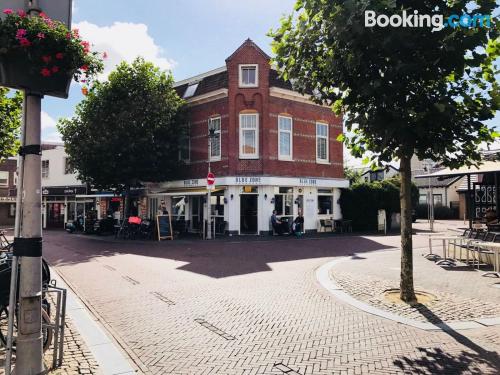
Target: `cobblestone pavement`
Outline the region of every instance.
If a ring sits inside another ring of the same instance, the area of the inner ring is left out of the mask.
[[[154,374],[383,374],[419,373],[424,374],[497,374],[500,369],[500,331],[496,328],[484,328],[472,331],[426,332],[367,314],[340,302],[320,287],[315,278],[315,269],[335,257],[356,253],[359,257],[371,251],[394,248],[400,244],[398,236],[325,236],[319,239],[279,238],[255,241],[247,237],[221,241],[171,241],[159,243],[118,242],[71,235],[61,232],[46,232],[44,250],[47,259],[76,288],[79,295],[93,307],[144,372]],[[414,247],[424,247],[426,238],[415,238]]]
[[[64,358],[62,367],[56,369],[52,369],[52,359],[53,347],[51,346],[45,354],[45,364],[49,370],[48,374],[55,375],[100,374],[98,365],[82,340],[81,337],[69,318],[67,318],[65,326],[64,345]],[[4,367],[5,351],[2,347],[0,351],[0,374],[5,374]]]

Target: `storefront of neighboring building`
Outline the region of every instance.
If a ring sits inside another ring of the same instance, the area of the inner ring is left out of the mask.
[[[211,171],[216,175],[215,189],[211,195],[211,213],[216,232],[234,234],[256,234],[269,233],[271,212],[276,209],[279,217],[296,218],[300,209],[304,212],[305,230],[316,231],[322,218],[335,219],[343,218],[338,203],[341,188],[348,187],[348,181],[344,179],[342,144],[336,140],[342,129],[342,119],[334,115],[330,107],[315,104],[309,98],[294,91],[290,83],[280,79],[278,73],[271,68],[268,56],[250,40],[246,40],[227,60],[223,67],[177,83],[175,87],[179,95],[187,101],[190,134],[178,158],[186,163],[186,180],[147,185],[148,215],[154,217],[163,203],[173,218],[173,226],[190,231],[202,231],[207,214],[207,201],[206,179],[209,159]],[[209,128],[213,133],[210,149],[208,143]]]
[[[10,227],[14,225],[15,215],[16,193],[17,177],[16,173],[17,165],[17,160],[12,158],[3,161],[0,165],[0,227]]]

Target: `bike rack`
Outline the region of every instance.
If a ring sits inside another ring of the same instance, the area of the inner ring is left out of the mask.
[[[51,304],[55,309],[55,317],[52,323],[52,311],[48,312],[51,321],[50,326],[53,330],[53,345],[52,366],[54,369],[62,366],[64,354],[64,339],[66,315],[66,308],[67,290],[56,286],[56,281],[51,279],[51,284],[43,291],[48,295],[53,295],[52,302],[55,298],[55,304]]]

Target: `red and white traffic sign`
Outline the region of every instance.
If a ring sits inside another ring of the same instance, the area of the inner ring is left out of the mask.
[[[211,172],[209,172],[207,176],[207,184],[208,186],[212,186],[215,185],[215,175]]]

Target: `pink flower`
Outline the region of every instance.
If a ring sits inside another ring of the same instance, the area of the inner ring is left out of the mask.
[[[108,56],[107,52],[103,52],[103,59],[107,59],[108,57]]]
[[[51,71],[47,68],[42,68],[40,72],[43,77],[49,77],[51,75]]]
[[[48,19],[49,18],[46,13],[42,12],[39,14],[40,17],[44,19]]]
[[[68,39],[71,39],[72,35],[69,31],[66,35],[67,40]]]
[[[27,33],[26,29],[18,29],[16,33],[16,39],[21,39],[25,37]]]
[[[52,70],[52,73],[57,73],[59,71],[59,67],[57,66],[53,66],[51,70]]]
[[[27,39],[25,38],[21,38],[19,41],[21,46],[23,47],[27,47],[31,46],[31,42]]]
[[[13,10],[11,9],[4,9],[3,12],[4,14],[8,15],[13,13]]]
[[[64,54],[60,52],[58,53],[56,53],[55,58],[59,60],[62,60],[64,56]]]
[[[88,69],[88,65],[83,65],[80,69],[83,71],[87,71]]]
[[[88,53],[90,50],[90,46],[89,42],[85,41],[82,41],[81,44],[82,45],[84,49],[84,53]]]
[[[73,29],[72,31],[73,35],[75,38],[79,38],[80,34],[79,36],[79,30],[77,29]]]
[[[20,9],[18,9],[17,12],[18,15],[23,18],[26,17],[26,12],[24,10]]]
[[[38,39],[43,39],[45,38],[45,34],[41,32],[40,31],[37,35]]]
[[[47,65],[51,60],[51,56],[47,55],[43,56],[42,55],[42,59]]]

